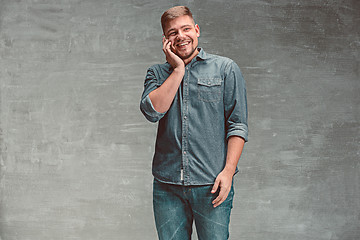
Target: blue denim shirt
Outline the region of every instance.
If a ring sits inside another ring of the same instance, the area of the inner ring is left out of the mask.
[[[169,76],[173,70],[169,63],[154,65],[148,69],[144,85],[144,89],[141,100],[140,108],[145,117],[152,122],[159,121],[152,170],[154,177],[161,182],[180,185],[209,185],[214,183],[215,179],[225,166],[227,149],[227,139],[231,136],[239,136],[248,141],[247,106],[245,82],[239,68],[235,62],[228,58],[210,54],[200,48],[199,54],[185,67],[185,74],[175,97],[168,111],[164,113],[160,113],[155,110],[149,97],[149,93],[159,87]]]

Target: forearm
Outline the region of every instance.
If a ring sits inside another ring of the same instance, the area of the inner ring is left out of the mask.
[[[238,162],[244,147],[245,141],[244,139],[238,136],[230,136],[228,140],[228,146],[226,160],[226,164],[224,168],[224,171],[229,173],[233,175],[235,173]]]
[[[231,136],[228,140],[228,147],[226,160],[226,164],[222,172],[220,172],[216,179],[211,192],[211,193],[215,194],[220,186],[220,191],[218,196],[212,201],[213,206],[216,207],[220,205],[227,197],[231,188],[232,183],[232,179],[236,170],[236,167],[242,152],[244,146],[245,140],[238,136]]]
[[[149,96],[154,107],[156,111],[160,112],[161,113],[166,112],[170,107],[182,80],[185,72],[185,69],[180,67],[181,68],[175,68],[174,70],[161,86],[150,93]]]

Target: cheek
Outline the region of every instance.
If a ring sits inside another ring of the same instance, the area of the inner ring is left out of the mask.
[[[192,34],[192,38],[194,42],[197,41],[198,36],[196,35],[198,34],[194,34],[193,36]]]

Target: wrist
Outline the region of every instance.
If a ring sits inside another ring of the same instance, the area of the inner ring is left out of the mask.
[[[226,165],[223,170],[225,172],[229,174],[234,175],[236,170],[236,166],[232,166]]]
[[[173,72],[175,72],[175,73],[184,75],[185,73],[185,66],[178,66],[174,68]]]

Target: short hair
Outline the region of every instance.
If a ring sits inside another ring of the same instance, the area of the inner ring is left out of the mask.
[[[161,17],[161,23],[163,31],[164,31],[165,28],[168,21],[170,21],[178,17],[183,16],[188,16],[192,18],[193,19],[192,13],[191,12],[189,8],[185,6],[175,6],[165,11]]]

